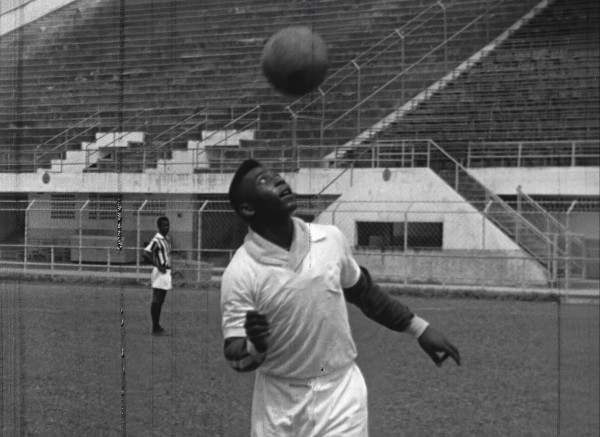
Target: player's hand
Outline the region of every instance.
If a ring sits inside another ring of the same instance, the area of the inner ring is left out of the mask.
[[[246,314],[246,320],[244,326],[248,340],[252,342],[254,346],[259,353],[264,353],[267,349],[267,341],[270,334],[270,326],[266,318],[266,316],[256,311],[248,311]]]
[[[439,368],[442,364],[449,356],[455,361],[457,365],[460,365],[460,355],[458,349],[447,340],[443,334],[429,325],[418,339],[419,344],[421,347]]]
[[[160,273],[165,274],[167,270],[166,269],[165,267],[159,266],[157,267]]]

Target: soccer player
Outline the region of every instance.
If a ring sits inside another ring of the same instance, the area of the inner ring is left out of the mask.
[[[170,223],[167,217],[162,216],[157,219],[157,225],[158,231],[151,241],[145,248],[142,254],[145,261],[154,266],[151,275],[152,299],[150,311],[152,322],[152,334],[157,335],[164,334],[164,330],[159,323],[162,307],[168,290],[172,290],[172,282],[170,256],[170,244],[167,237],[170,229]]]
[[[448,356],[460,365],[459,351],[443,335],[374,283],[366,269],[357,265],[346,239],[338,228],[328,225],[309,224],[291,215],[296,207],[294,193],[280,175],[254,160],[245,160],[232,178],[228,197],[234,209],[250,226],[242,246],[237,250],[222,278],[221,305],[225,358],[234,369],[241,372],[256,370],[251,419],[253,437],[279,436],[326,436],[363,437],[368,435],[367,394],[364,379],[355,362],[357,351],[350,331],[346,301],[358,306],[366,316],[393,330],[410,334],[417,338],[421,347],[439,367]]]

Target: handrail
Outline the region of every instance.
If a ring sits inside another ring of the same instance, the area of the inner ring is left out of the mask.
[[[84,130],[85,131],[80,132],[74,136],[64,141],[60,144],[49,150],[44,152],[38,156],[37,153],[37,148],[34,157],[34,169],[37,165],[38,160],[47,155],[52,153],[56,153],[57,149],[66,148],[67,143],[75,139],[88,132],[94,128],[99,126],[101,124],[99,122],[89,127]],[[143,109],[128,119],[120,124],[126,123],[138,117],[142,114],[148,111],[148,109]],[[120,128],[117,126],[94,140],[97,141],[112,133],[116,132]],[[77,125],[76,125],[66,130],[68,131]],[[96,114],[100,114],[99,110]],[[86,164],[87,162],[87,154],[86,156]]]
[[[408,72],[418,65],[424,60],[438,50],[444,47],[481,19],[487,14],[505,1],[506,0],[500,0],[495,3],[452,35],[439,44],[409,66],[394,76],[366,97],[329,123],[322,128],[323,131],[330,127],[364,104]]]
[[[208,107],[204,107],[199,111],[191,115],[186,117],[175,124],[171,126],[152,137],[148,139],[148,142],[152,143],[151,142],[156,140],[156,139],[173,130],[190,120],[194,118],[200,114],[208,109]]]
[[[105,148],[109,147],[125,137],[127,135],[138,130],[138,129],[146,125],[145,120],[144,122],[135,126],[132,131],[123,132],[119,132],[119,135],[114,138],[108,145],[103,147]],[[87,149],[86,151],[85,168],[89,168],[90,162],[90,158],[94,155],[100,153],[100,149],[91,150]],[[105,137],[108,133],[100,137],[96,141],[101,138]]]
[[[476,182],[479,188],[483,189],[487,197],[488,198],[493,200],[506,211],[517,217],[521,225],[523,225],[539,237],[546,241],[549,244],[554,245],[554,243],[546,234],[541,231],[534,225],[520,215],[495,193],[490,190],[469,173],[467,169],[459,162],[450,155],[433,140],[430,139],[427,141],[446,157],[453,162],[457,169],[461,170],[469,176],[470,176],[472,180]]]
[[[527,204],[531,206],[539,212],[545,219],[550,221],[558,231],[559,235],[564,235],[565,241],[569,240],[568,244],[576,243],[576,247],[582,248],[585,244],[583,240],[579,234],[573,233],[564,225],[539,204],[532,198],[521,190],[521,186],[517,186],[517,194],[527,201]],[[566,247],[564,251],[568,252],[569,247]]]
[[[65,134],[70,130],[91,119],[99,115],[101,111],[98,111],[93,114],[71,126],[65,129],[37,146],[36,147],[35,151],[57,138],[64,135]]]
[[[261,105],[256,105],[241,115],[234,119],[229,122],[219,130],[213,132],[205,138],[203,138],[203,141],[210,139],[218,133],[223,131],[232,126],[244,117],[254,112],[257,112],[257,118],[243,127],[251,126],[254,123],[260,123],[260,113]],[[196,151],[195,160],[196,163],[199,162],[199,157],[205,153],[205,149],[200,149]],[[222,140],[213,145],[219,144]]]
[[[34,150],[34,170],[36,170],[38,162],[41,158],[49,154],[57,152],[56,150],[66,146],[67,142],[82,135],[95,127],[100,126],[98,121],[92,126],[87,128],[82,132],[81,132],[49,150],[44,151],[40,154],[39,149],[48,144],[57,138],[63,136],[85,122],[99,115],[101,111],[98,110],[93,114],[60,132],[49,139],[40,144],[38,144]]]
[[[369,53],[392,37],[397,37],[407,27],[431,9],[437,6],[444,6],[440,0],[434,2],[415,16],[383,38],[374,44],[366,50],[341,67],[334,73],[326,78],[325,83],[329,82],[334,78],[338,76],[342,71],[348,67],[355,68],[358,64],[358,60],[365,55]],[[304,99],[304,96],[297,99],[285,108],[294,116],[305,109],[324,96],[328,92],[341,83],[345,79],[351,76],[354,70],[351,70],[348,74],[340,79],[329,87],[327,91],[323,91],[323,86],[319,87],[319,89],[321,96],[313,99],[295,112],[290,109]],[[367,64],[376,57],[373,57],[360,66],[366,66]],[[378,52],[375,56],[377,56],[382,52]]]

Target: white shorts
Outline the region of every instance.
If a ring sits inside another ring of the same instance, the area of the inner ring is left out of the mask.
[[[355,362],[348,366],[325,376],[303,380],[276,377],[263,374],[259,369],[256,373],[252,409],[252,437],[327,437],[368,437],[367,389],[363,376]]]
[[[151,278],[151,287],[161,289],[168,290],[172,290],[172,283],[171,270],[167,269],[166,273],[161,273],[155,266],[152,271]]]

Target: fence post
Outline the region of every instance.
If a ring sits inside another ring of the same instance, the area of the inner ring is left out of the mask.
[[[517,213],[518,217],[522,217],[522,196],[521,185],[518,185],[516,191],[517,189]],[[518,245],[519,242],[520,232],[520,220],[517,219],[515,222],[515,239]]]
[[[136,276],[140,275],[139,274],[140,262],[141,238],[141,213],[144,208],[148,202],[146,198],[138,210],[137,209],[136,226]]]
[[[455,163],[455,185],[454,189],[458,192],[459,186],[459,167],[457,163]]]
[[[27,207],[25,210],[25,219],[24,217],[25,224],[24,222],[25,227],[24,232],[24,245],[23,249],[24,259],[23,269],[25,270],[27,269],[28,247],[28,241],[29,215],[29,211],[32,207],[36,201],[36,199],[34,199]]]
[[[54,257],[55,259],[54,250],[54,246],[51,246],[51,254],[50,260],[51,274],[51,278],[54,278]]]
[[[78,260],[78,270],[81,271],[82,269],[82,217],[83,211],[87,206],[89,203],[89,198],[80,209],[79,211],[78,226],[78,255],[79,253]]]
[[[408,214],[405,210],[404,217],[404,226],[403,245],[403,250],[405,257],[407,252],[408,244]]]
[[[319,86],[318,90],[320,94],[321,100],[321,110],[320,131],[320,146],[324,146],[324,142],[325,110],[325,94],[321,89]]]
[[[555,284],[558,278],[558,235],[556,232],[553,236],[552,260],[553,278]]]
[[[201,270],[202,248],[202,215],[209,201],[205,200],[203,204],[198,211],[198,221],[197,244],[197,282],[200,283],[201,277]]]

